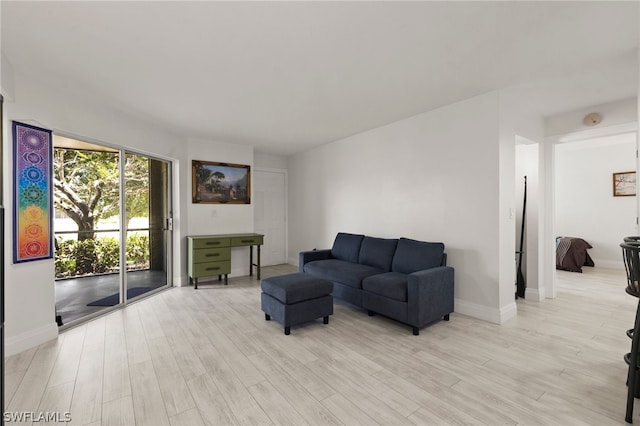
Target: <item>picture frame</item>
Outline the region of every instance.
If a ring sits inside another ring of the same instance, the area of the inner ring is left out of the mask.
[[[52,132],[49,130],[14,121],[12,127],[13,137],[13,262],[17,263],[47,259],[53,258],[53,153]]]
[[[192,160],[192,203],[227,204],[250,204],[251,186],[251,182],[250,165],[245,165],[228,163],[204,161]]]
[[[630,171],[628,172],[623,172],[613,173],[613,197],[624,196],[636,196],[636,171]]]

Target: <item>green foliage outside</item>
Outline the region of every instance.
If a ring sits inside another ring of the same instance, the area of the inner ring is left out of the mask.
[[[104,151],[91,151],[61,148],[54,148],[54,203],[57,210],[63,212],[78,225],[78,240],[95,239],[95,226],[100,221],[120,214],[119,188],[120,182],[120,156],[118,152]],[[124,160],[124,168],[126,183],[125,209],[128,218],[139,217],[148,217],[149,195],[149,159],[139,155],[126,154]]]
[[[60,237],[56,238],[55,268],[57,278],[63,278],[116,272],[120,269],[119,260],[120,247],[119,240],[113,237],[97,237],[96,226],[99,222],[118,216],[120,212],[120,161],[124,160],[125,188],[125,212],[127,218],[149,218],[149,159],[141,155],[125,154],[123,159],[119,153],[111,150],[98,151],[62,148],[54,148],[54,200],[55,208],[74,221],[78,229],[76,241]],[[133,234],[127,237],[127,269],[149,269],[149,236],[142,234]]]
[[[58,238],[56,242],[55,270],[56,278],[62,278],[107,273],[119,272],[119,253],[120,247],[119,240],[113,237],[102,237],[93,239],[77,240]],[[149,269],[149,236],[142,234],[132,234],[127,239],[127,266],[128,270]]]

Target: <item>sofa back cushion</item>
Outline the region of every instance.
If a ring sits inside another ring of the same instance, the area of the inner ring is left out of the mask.
[[[404,238],[400,238],[393,258],[392,267],[392,271],[408,274],[421,270],[428,269],[441,266],[443,261],[444,243],[437,243],[425,242]]]
[[[331,252],[331,257],[353,263],[358,263],[360,249],[363,238],[364,240],[364,235],[344,233],[338,233],[335,239]]]
[[[362,242],[360,250],[358,263],[383,269],[386,273],[391,270],[391,265],[398,241],[397,239],[384,239],[365,236]]]

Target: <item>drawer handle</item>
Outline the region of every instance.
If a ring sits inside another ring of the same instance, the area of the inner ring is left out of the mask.
[[[209,254],[206,254],[205,257],[215,257],[220,256],[220,253],[213,253]]]
[[[255,240],[243,240],[240,242],[245,243],[251,243]]]
[[[219,245],[220,243],[220,241],[209,241],[204,243],[207,245]]]
[[[208,271],[213,271],[221,269],[220,267],[210,267],[205,269]]]

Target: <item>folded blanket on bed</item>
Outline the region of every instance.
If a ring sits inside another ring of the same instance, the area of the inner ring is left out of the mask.
[[[593,247],[583,239],[571,237],[556,237],[556,269],[582,273],[582,266],[595,266],[593,261],[587,251],[587,250]]]

